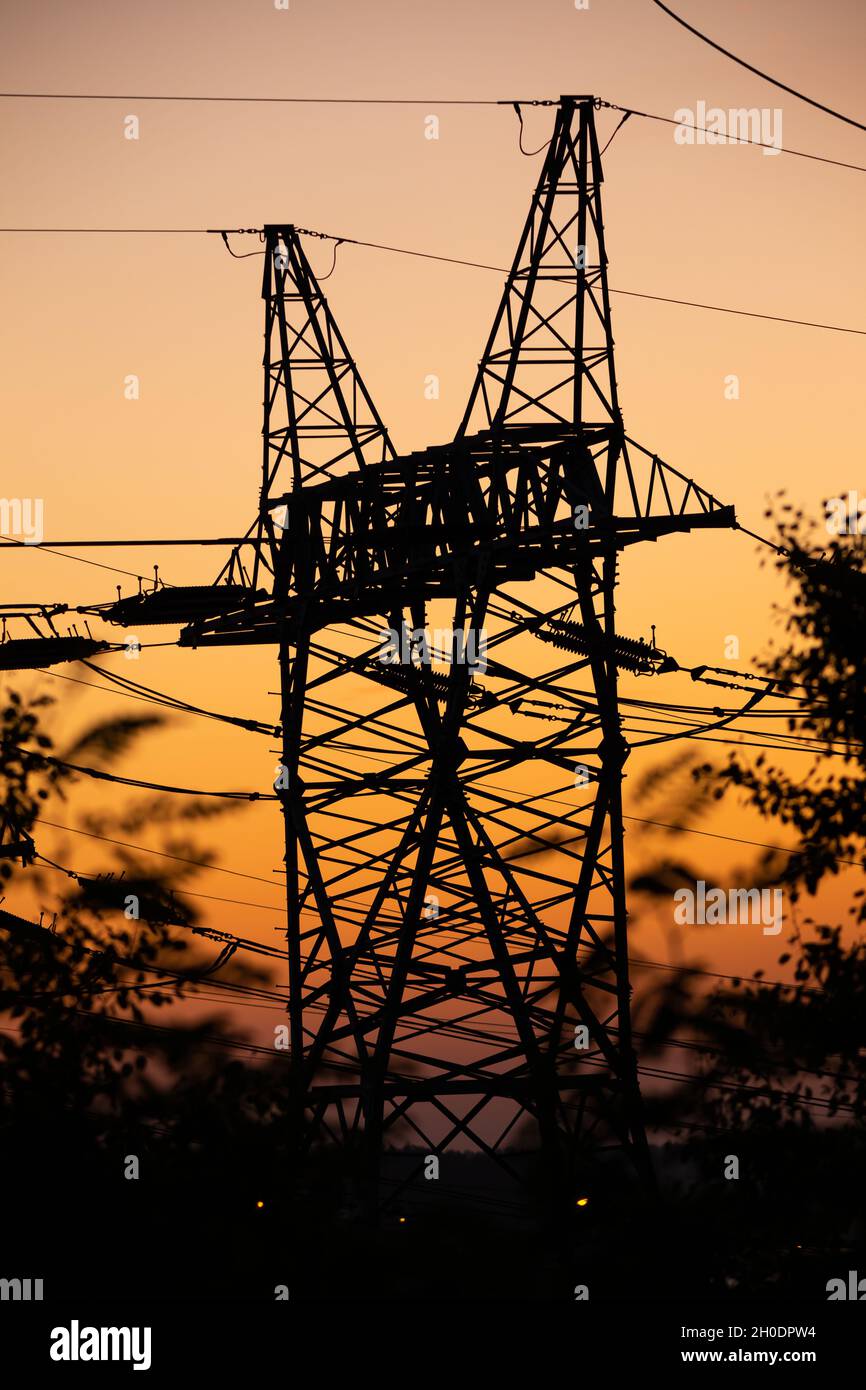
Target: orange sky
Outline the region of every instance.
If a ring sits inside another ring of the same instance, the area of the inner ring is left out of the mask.
[[[274,220],[494,264],[509,263],[540,162],[520,155],[511,109],[437,106],[448,97],[524,99],[585,92],[667,116],[695,104],[781,107],[784,145],[866,165],[863,135],[802,105],[698,44],[646,0],[594,0],[581,12],[568,0],[347,4],[291,0],[291,10],[214,1],[182,5],[49,4],[7,12],[0,54],[2,90],[418,97],[425,106],[367,107],[2,101],[4,227],[247,227]],[[261,261],[231,261],[216,237],[3,236],[1,374],[3,495],[44,497],[46,538],[239,534],[255,512],[260,462]],[[765,497],[783,486],[815,512],[826,496],[866,487],[863,469],[863,338],[615,297],[618,380],[627,430],[737,509],[742,523],[762,530]],[[744,147],[678,147],[668,126],[631,119],[606,156],[605,210],[612,286],[866,328],[866,296],[860,269],[865,186],[864,174]],[[328,298],[399,450],[446,440],[456,427],[502,283],[496,274],[343,246]],[[749,540],[736,534],[675,537],[625,556],[617,611],[623,633],[657,637],[683,663],[735,664],[723,655],[726,635],[737,634],[744,669],[767,644],[777,587]],[[728,47],[836,108],[861,118],[866,9],[854,0],[769,0],[760,4],[681,0],[682,14]],[[193,653],[166,648],[117,665],[126,675],[215,708],[276,720],[276,663],[268,650]],[[269,742],[188,719],[123,767],[128,774],[207,787],[265,787],[274,775]],[[120,578],[56,556],[18,550],[0,557],[4,601],[106,601]],[[259,806],[207,835],[227,865],[271,879],[280,859],[280,830],[274,810]],[[220,566],[215,551],[108,551],[92,557],[180,582],[207,582]],[[701,938],[703,957],[721,968],[772,967],[779,943],[731,931]],[[128,703],[47,680],[64,698],[63,716],[74,726]],[[208,921],[245,934],[268,934],[277,914],[209,903]],[[278,889],[208,873],[200,891],[279,904]],[[779,834],[729,808],[712,823],[723,832],[779,841]],[[745,855],[695,837],[708,876]],[[696,699],[694,686],[668,678],[640,691],[656,699]],[[552,112],[526,112],[527,147],[547,140]],[[76,843],[76,867],[103,866],[88,842]],[[314,268],[327,269],[331,249],[307,243]],[[440,115],[440,140],[424,139],[424,115]],[[124,377],[140,376],[141,400],[124,400]],[[724,377],[740,376],[741,400],[724,400]],[[123,139],[125,115],[140,116],[140,140]],[[424,378],[440,375],[441,400],[425,400]],[[615,119],[602,112],[598,125],[604,140]]]

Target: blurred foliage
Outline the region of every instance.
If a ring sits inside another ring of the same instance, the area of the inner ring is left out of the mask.
[[[770,824],[795,832],[793,854],[769,850],[729,872],[730,882],[761,888],[772,884],[786,892],[793,933],[778,963],[793,983],[767,982],[759,969],[753,981],[732,981],[700,995],[689,1010],[689,1029],[700,1059],[694,1086],[672,1089],[648,1107],[673,1122],[706,1124],[709,1130],[767,1135],[862,1123],[866,1110],[866,1030],[860,1005],[866,983],[866,942],[847,939],[841,927],[801,916],[802,900],[815,894],[827,877],[840,873],[842,859],[863,867],[866,784],[866,538],[858,534],[829,537],[782,498],[773,507],[779,550],[775,561],[791,591],[790,602],[776,613],[784,637],[758,665],[779,694],[796,696],[788,729],[815,742],[815,754],[804,776],[802,755],[787,761],[737,750],[722,768],[698,760],[691,749],[652,770],[638,786],[639,800],[680,786],[685,772],[699,792],[681,799],[672,818],[687,824],[720,797],[737,793]],[[660,902],[669,900],[676,888],[710,875],[662,854],[633,879],[632,888]],[[860,925],[866,916],[863,889],[852,887],[847,913]],[[683,1037],[684,1027],[670,1017],[671,1037]]]
[[[725,769],[715,795],[723,795],[727,785],[743,789],[750,803],[764,816],[792,829],[797,835],[796,851],[780,869],[780,877],[794,898],[803,890],[812,895],[827,875],[837,875],[844,859],[864,865],[864,806],[866,802],[866,536],[855,533],[829,537],[789,504],[781,500],[774,511],[780,553],[775,562],[792,591],[789,607],[779,617],[784,622],[786,641],[759,664],[780,693],[796,696],[798,704],[788,729],[812,737],[816,745],[814,760],[804,776],[801,762],[783,768],[762,754],[751,763],[735,754]],[[866,918],[866,900],[857,892],[850,909],[859,922]]]
[[[0,1151],[3,1179],[0,1215],[5,1261],[53,1268],[84,1268],[106,1290],[113,1284],[99,1248],[103,1228],[133,1215],[142,1222],[129,1243],[143,1270],[164,1257],[161,1241],[150,1242],[165,1212],[197,1209],[199,1187],[206,1206],[221,1185],[272,1191],[287,1154],[285,1066],[276,1055],[264,1065],[249,1065],[238,1028],[210,1003],[196,1000],[191,986],[212,968],[222,947],[198,937],[199,913],[180,889],[198,868],[170,857],[180,850],[206,864],[214,857],[185,832],[185,823],[203,819],[195,798],[147,797],[145,821],[171,833],[154,870],[153,858],[129,846],[97,843],[105,862],[99,873],[78,874],[67,867],[82,847],[53,849],[64,863],[42,858],[40,819],[56,800],[69,801],[80,774],[42,758],[57,748],[46,727],[53,703],[44,695],[26,702],[9,692],[2,720],[0,791],[4,846],[12,853],[0,862],[7,896],[0,907]],[[61,755],[106,770],[163,722],[160,718],[105,720],[86,729]],[[219,983],[269,985],[269,975],[233,955],[219,967]],[[135,806],[99,814],[99,835],[137,825]],[[127,1155],[138,1157],[145,1181],[127,1181],[122,1173]],[[12,857],[26,835],[36,841],[36,861]],[[45,905],[36,923],[21,905],[34,897]],[[140,916],[126,916],[130,895],[136,900]]]

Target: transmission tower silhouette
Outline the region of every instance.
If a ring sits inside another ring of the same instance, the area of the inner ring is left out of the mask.
[[[629,751],[618,711],[618,673],[671,670],[661,648],[617,633],[614,602],[619,554],[626,547],[678,532],[735,525],[733,510],[626,436],[618,401],[602,209],[602,170],[591,97],[564,96],[556,108],[553,134],[461,423],[451,443],[398,454],[314,275],[294,225],[269,225],[264,231],[265,382],[261,492],[254,523],[218,578],[228,595],[221,611],[189,622],[181,646],[273,644],[279,655],[282,745],[276,783],[285,829],[290,1094],[303,1150],[330,1143],[353,1150],[376,1203],[393,1203],[402,1188],[379,1184],[383,1156],[401,1150],[411,1156],[401,1186],[412,1186],[426,1157],[473,1146],[522,1184],[521,1151],[535,1153],[550,1201],[573,1200],[588,1154],[625,1152],[645,1182],[652,1179],[631,1029],[621,783]]]

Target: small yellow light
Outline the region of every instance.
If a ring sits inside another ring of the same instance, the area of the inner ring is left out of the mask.
[[[264,1203],[261,1199],[256,1202],[256,1207],[261,1210],[264,1206]]]
[[[589,1198],[584,1196],[577,1199],[576,1205],[579,1207],[583,1207],[588,1206]]]
[[[399,1223],[401,1224],[405,1224],[406,1220],[407,1219],[403,1216],[402,1215],[399,1219]]]

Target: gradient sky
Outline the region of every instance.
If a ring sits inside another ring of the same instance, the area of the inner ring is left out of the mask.
[[[366,107],[0,100],[3,227],[243,227],[281,220],[357,238],[501,265],[509,263],[540,162],[519,154],[515,113],[506,107],[441,107],[446,98],[554,98],[563,92],[591,94],[666,116],[704,100],[709,106],[782,108],[784,145],[866,165],[866,136],[778,91],[692,39],[647,0],[595,0],[582,12],[570,0],[325,3],[163,3],[51,3],[5,10],[0,48],[2,90],[418,98],[423,106]],[[254,513],[260,464],[261,342],[260,260],[231,261],[217,237],[13,235],[0,235],[3,315],[0,373],[3,495],[44,497],[46,537],[239,535]],[[628,431],[737,509],[742,523],[762,531],[765,499],[782,487],[818,515],[825,497],[866,488],[862,456],[864,338],[618,297],[613,301],[620,391]],[[669,126],[631,119],[606,155],[605,211],[612,286],[866,329],[866,297],[861,269],[866,175],[746,147],[681,147]],[[398,448],[407,450],[448,439],[458,421],[502,283],[496,274],[343,246],[328,298]],[[737,634],[744,670],[771,639],[778,584],[747,537],[711,534],[669,539],[624,559],[618,613],[623,633],[657,637],[681,662],[729,665],[724,638]],[[796,87],[862,120],[866,8],[856,0],[731,0],[680,0],[679,12],[713,38]],[[134,678],[216,708],[276,720],[276,665],[269,651],[190,653],[166,648],[119,667]],[[265,787],[274,774],[268,743],[188,719],[123,767],[128,774],[209,787]],[[16,550],[0,557],[4,602],[109,600],[120,577],[51,555]],[[280,829],[272,809],[255,808],[208,834],[226,864],[270,879],[280,860]],[[215,551],[108,551],[92,557],[178,582],[207,582],[220,568]],[[731,931],[701,938],[702,959],[739,968],[772,967],[780,943]],[[47,678],[69,729],[128,704]],[[208,921],[266,936],[277,914],[210,903]],[[200,891],[279,904],[279,890],[207,874]],[[727,809],[713,823],[726,833],[777,839],[760,822]],[[696,838],[709,878],[744,855]],[[526,146],[547,140],[552,112],[526,111]],[[641,683],[651,698],[695,698],[691,684]],[[75,843],[78,868],[104,867],[89,844]],[[307,243],[315,269],[330,266],[331,248]],[[140,376],[141,400],[124,400],[124,377]],[[123,139],[123,118],[140,117],[140,140]],[[440,116],[440,140],[424,139],[425,115]],[[441,399],[425,400],[424,378],[439,375]],[[741,400],[724,399],[727,375],[740,377]],[[619,118],[600,113],[603,140]]]

